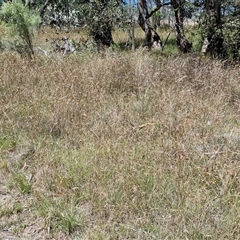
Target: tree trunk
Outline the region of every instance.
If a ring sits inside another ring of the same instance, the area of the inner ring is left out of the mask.
[[[46,0],[45,2],[40,9],[39,12],[41,19],[43,19],[45,12],[49,3],[49,0]]]
[[[206,0],[204,5],[207,16],[208,23],[206,27],[207,27],[207,31],[202,48],[202,53],[210,53],[211,56],[215,56],[217,57],[222,56],[224,55],[223,50],[223,38],[221,30],[222,26],[221,15],[221,0]]]
[[[131,42],[131,46],[133,51],[135,50],[135,27],[134,12],[134,7],[132,3],[132,0],[129,0],[129,13],[131,21],[129,32],[129,34]]]
[[[99,16],[101,16],[98,24],[95,25],[91,31],[90,34],[98,46],[98,47],[102,46],[106,46],[109,47],[114,43],[112,35],[112,25],[111,21],[107,18],[103,17],[105,12],[107,12],[109,7],[108,4],[109,2],[106,0],[99,0],[99,4],[97,9]]]
[[[112,31],[111,26],[104,26],[106,27],[102,27],[99,29],[95,29],[95,30],[91,32],[91,36],[92,36],[94,41],[96,42],[98,46],[107,46],[107,47],[111,46],[112,43],[113,45],[114,40],[113,42]]]
[[[184,19],[184,6],[185,0],[171,0],[171,5],[173,6],[175,15],[175,24],[177,36],[177,44],[181,52],[186,53],[191,51],[192,47],[192,43],[188,41],[188,40],[185,35],[184,31],[184,27],[183,23]]]
[[[148,11],[147,1],[145,0],[139,0],[138,6],[139,14],[138,22],[140,26],[145,33],[145,46],[149,49],[153,48],[151,47],[162,49],[162,43],[161,39],[159,35],[153,28],[151,25],[150,20],[150,15]]]

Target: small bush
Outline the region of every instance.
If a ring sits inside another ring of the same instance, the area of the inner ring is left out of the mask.
[[[34,31],[34,30],[39,23],[40,21],[40,17],[34,12],[30,11],[28,7],[23,5],[21,1],[19,0],[14,0],[16,1],[3,3],[1,12],[0,13],[2,18],[5,22],[10,31],[9,30],[10,36],[14,36],[14,42],[16,49],[17,50],[22,53],[25,52],[32,58],[34,54],[33,47],[32,38]]]

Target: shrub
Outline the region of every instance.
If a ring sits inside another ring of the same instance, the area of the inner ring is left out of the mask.
[[[31,59],[34,54],[32,38],[34,31],[38,25],[40,21],[40,17],[39,16],[36,12],[30,11],[28,7],[24,5],[23,5],[22,1],[18,0],[12,0],[14,1],[10,2],[3,3],[2,8],[0,13],[2,18],[9,29],[10,36],[14,36],[14,40],[15,48],[22,53],[26,52]]]

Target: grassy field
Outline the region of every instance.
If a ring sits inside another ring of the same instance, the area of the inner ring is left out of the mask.
[[[50,59],[37,52],[34,62],[30,61],[12,52],[1,52],[0,79],[0,223],[0,239],[174,239],[209,239],[213,240],[232,239],[240,239],[240,114],[240,71],[239,65],[232,66],[216,60],[204,59],[191,55],[176,55],[167,57],[161,53],[139,50],[126,52],[108,50],[97,53],[88,51],[64,57],[56,52]]]

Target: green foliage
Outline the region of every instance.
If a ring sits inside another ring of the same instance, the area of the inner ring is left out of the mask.
[[[81,5],[78,10],[79,10],[79,17],[85,20],[82,23],[88,30],[89,33],[98,44],[102,43],[105,45],[111,45],[112,41],[111,31],[116,27],[123,27],[126,19],[126,16],[123,10],[123,6],[115,1],[113,0],[103,1],[99,0],[95,0],[90,3],[86,3]],[[106,44],[103,42],[106,41]]]
[[[240,23],[239,16],[236,17],[228,18],[223,26],[223,30],[222,33],[224,41],[224,48],[225,54],[226,56],[231,58],[236,59],[240,57],[240,50],[239,52],[240,46]]]
[[[240,10],[240,1],[238,0],[235,1],[230,0],[226,1],[220,1],[219,9],[214,8],[210,5],[204,9],[205,13],[202,14],[202,18],[201,25],[203,38],[207,37],[209,42],[208,51],[212,56],[216,56],[218,57],[227,59],[228,58],[236,60],[239,59],[240,55],[239,49],[240,47],[240,22],[239,18]],[[203,7],[201,5],[201,10]]]
[[[208,26],[207,28],[205,24],[202,28],[206,31],[203,31],[204,35],[206,35],[211,39],[209,47],[211,50],[211,55],[223,58],[239,59],[240,55],[239,49],[240,47],[240,25],[239,16],[236,17],[229,15],[228,16],[222,17],[221,22],[222,21],[221,25],[217,26],[214,22],[215,21],[209,22],[208,21]]]
[[[33,37],[34,30],[39,23],[40,21],[40,17],[36,14],[38,13],[30,11],[28,7],[24,5],[23,5],[22,1],[18,0],[14,0],[13,2],[9,2],[3,3],[2,8],[0,13],[6,24],[9,28],[9,32],[11,36],[14,36],[14,41],[17,49],[21,49],[21,52],[26,51],[29,56],[32,57],[34,53],[33,48],[32,35]]]
[[[88,23],[92,26],[96,28],[97,28],[99,23],[102,25],[100,27],[110,23],[112,27],[117,26],[122,26],[122,18],[124,13],[123,10],[123,6],[115,1],[113,0],[104,1],[100,0],[95,0],[90,3],[85,3],[80,6],[79,10],[82,14],[80,15],[85,15],[86,17],[85,19],[87,24]]]

